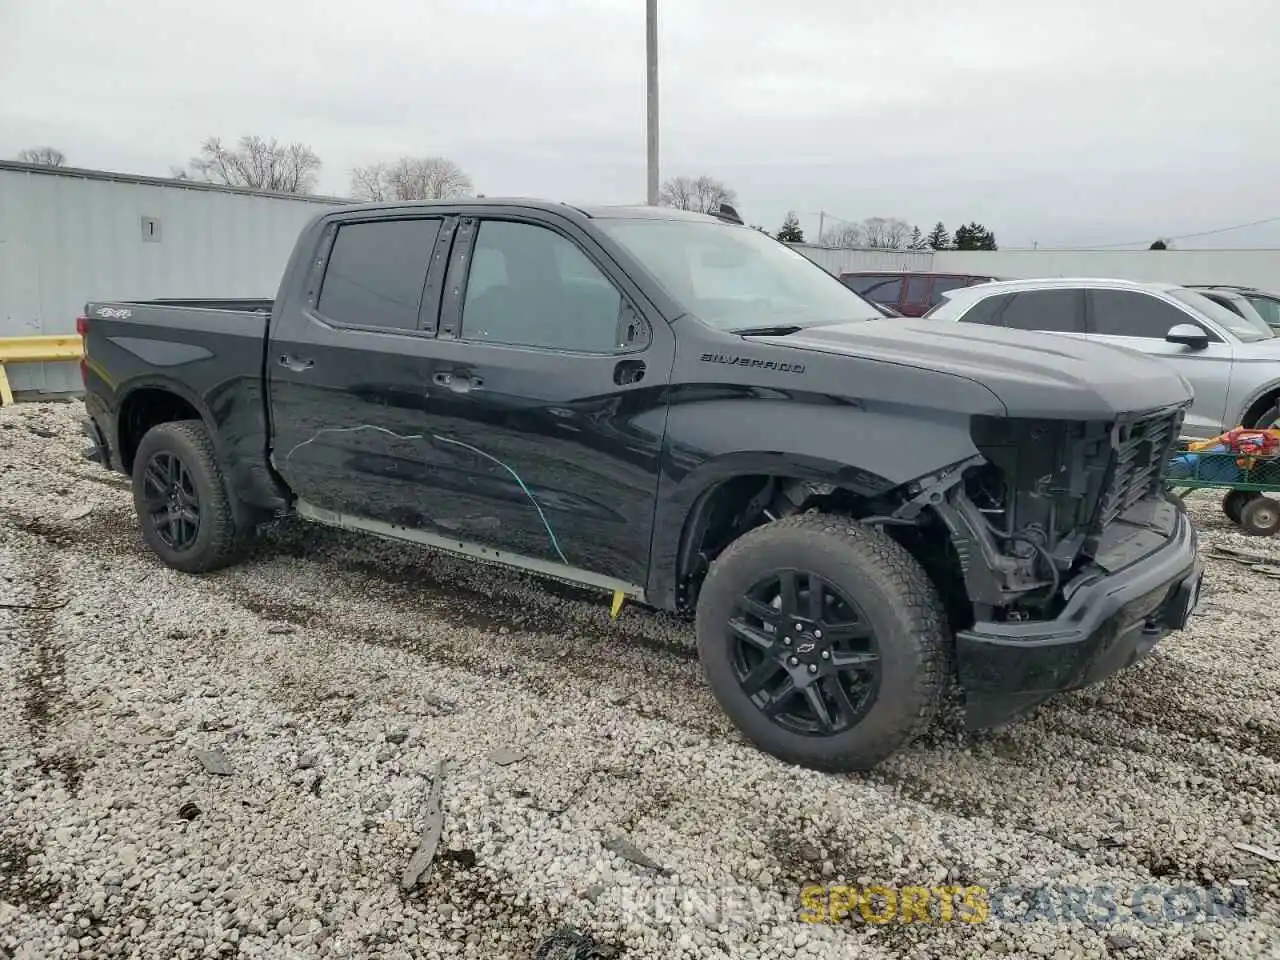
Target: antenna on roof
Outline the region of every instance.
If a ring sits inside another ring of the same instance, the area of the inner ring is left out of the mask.
[[[744,226],[744,222],[734,207],[728,203],[722,201],[714,211],[712,211],[712,215],[722,220]]]

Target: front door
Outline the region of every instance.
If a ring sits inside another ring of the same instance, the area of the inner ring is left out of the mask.
[[[1087,325],[1090,338],[1138,350],[1171,363],[1192,386],[1194,399],[1182,430],[1187,436],[1206,438],[1217,435],[1224,427],[1234,348],[1188,313],[1146,292],[1114,289],[1090,289],[1088,293]],[[1171,327],[1188,323],[1202,327],[1211,341],[1203,350],[1168,342],[1165,338]]]
[[[645,584],[666,414],[665,395],[674,356],[674,336],[657,314],[646,317],[640,294],[591,239],[567,221],[530,211],[525,217],[462,219],[451,257],[438,337],[429,345],[424,373],[428,394],[425,425],[432,444],[432,468],[445,484],[434,488],[425,520],[436,534],[512,553],[541,564],[574,568],[635,586]]]

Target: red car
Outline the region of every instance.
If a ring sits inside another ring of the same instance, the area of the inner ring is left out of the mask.
[[[838,278],[848,287],[875,304],[891,307],[905,317],[920,317],[942,300],[944,292],[998,279],[987,276],[922,272],[866,272],[841,273]]]

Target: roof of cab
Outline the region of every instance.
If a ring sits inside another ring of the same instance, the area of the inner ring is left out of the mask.
[[[675,220],[714,223],[727,223],[720,218],[707,214],[666,207],[656,207],[641,205],[593,205],[585,206],[534,198],[508,197],[470,197],[444,200],[397,201],[351,204],[341,208],[342,213],[390,210],[401,210],[406,208],[461,207],[503,207],[532,209],[563,214],[569,212],[593,219],[630,219]]]

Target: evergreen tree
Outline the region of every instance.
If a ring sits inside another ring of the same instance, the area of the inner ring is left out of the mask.
[[[790,243],[804,243],[803,231],[800,226],[798,217],[794,211],[788,211],[783,223],[775,237],[780,241]]]
[[[951,248],[951,238],[943,223],[939,221],[935,225],[926,238],[926,245],[934,250],[943,250]]]
[[[922,234],[918,226],[913,226],[911,234],[908,243],[908,249],[913,250],[923,250],[927,248],[926,240]]]
[[[954,248],[958,250],[997,250],[995,234],[988,229],[975,221],[957,228],[954,240]]]

